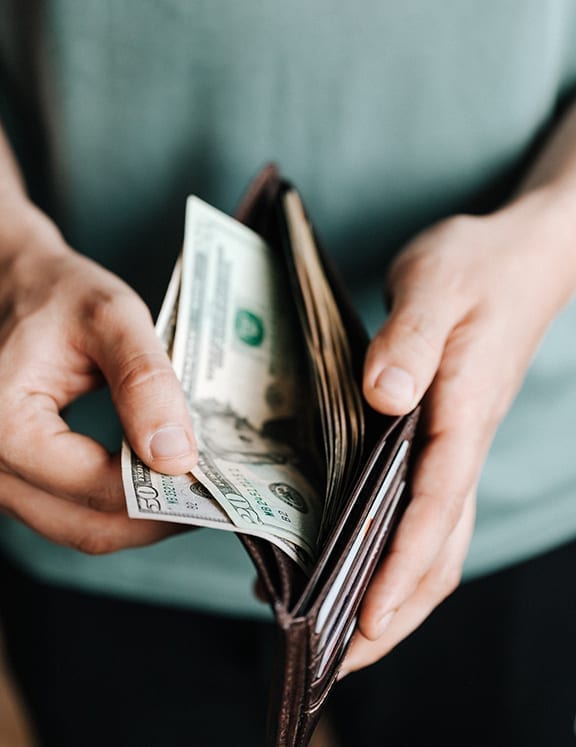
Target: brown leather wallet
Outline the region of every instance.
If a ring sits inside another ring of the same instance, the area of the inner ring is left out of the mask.
[[[342,509],[322,544],[317,560],[310,576],[306,576],[298,566],[278,548],[265,540],[241,535],[242,540],[255,565],[276,619],[278,632],[277,658],[270,702],[267,745],[293,747],[308,744],[325,702],[336,680],[339,668],[355,628],[358,608],[375,569],[389,542],[395,525],[408,499],[409,459],[419,410],[402,417],[388,417],[377,414],[365,405],[366,432],[360,460],[361,466],[341,503]],[[254,179],[235,216],[259,233],[276,249],[283,252],[295,297],[301,293],[294,268],[290,235],[287,226],[283,196],[294,187],[281,179],[276,168],[270,164]],[[352,359],[354,376],[359,386],[368,337],[334,269],[316,241],[316,247],[345,328]]]

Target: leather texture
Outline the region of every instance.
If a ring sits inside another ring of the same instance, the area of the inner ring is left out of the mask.
[[[366,406],[366,437],[361,470],[345,501],[339,518],[326,540],[310,579],[277,548],[264,540],[247,536],[241,538],[256,567],[277,622],[276,659],[269,705],[267,746],[272,747],[304,747],[308,744],[336,678],[354,630],[358,609],[371,578],[384,553],[408,499],[410,456],[418,419],[418,409],[404,417],[394,418],[379,415]],[[276,167],[272,163],[261,170],[247,191],[235,216],[257,231],[284,255],[295,295],[300,293],[291,260],[291,248],[282,208],[282,194],[293,186],[281,179]],[[318,251],[346,330],[354,362],[354,373],[359,384],[368,337],[333,267],[317,241]]]

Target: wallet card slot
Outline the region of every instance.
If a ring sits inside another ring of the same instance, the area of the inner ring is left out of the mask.
[[[398,419],[382,436],[372,452],[356,484],[337,524],[321,553],[313,573],[305,589],[294,610],[295,614],[306,614],[319,600],[318,591],[325,588],[327,580],[334,574],[334,568],[345,554],[350,539],[354,534],[365,508],[361,502],[362,496],[371,494],[376,486],[378,477],[385,473],[388,464],[392,461],[393,455],[392,449],[396,439],[392,439],[392,432],[401,419]]]
[[[406,483],[400,474],[394,484],[391,491],[392,498],[388,509],[374,527],[373,533],[366,539],[363,553],[354,566],[343,580],[341,585],[342,597],[331,607],[330,614],[323,627],[317,633],[317,647],[319,652],[325,650],[333,638],[338,636],[341,631],[340,620],[345,619],[350,607],[349,601],[359,601],[364,592],[360,587],[365,575],[364,573],[368,564],[367,560],[377,553],[380,554],[382,548],[375,549],[377,545],[383,541],[389,532]]]
[[[317,613],[314,632],[319,633],[333,612],[334,605],[357,557],[370,532],[372,524],[385,499],[388,495],[389,489],[401,467],[409,446],[408,441],[404,440],[401,444],[395,456],[382,484],[375,496],[371,506],[362,523],[352,545],[329,590]],[[392,504],[387,511],[394,511],[395,504]]]
[[[319,640],[319,649],[322,653],[313,678],[317,681],[321,679],[326,672],[328,666],[334,659],[335,652],[339,649],[343,652],[355,628],[356,619],[354,615],[349,626],[350,616],[359,605],[365,584],[371,575],[376,561],[381,552],[383,543],[389,532],[392,520],[395,515],[394,507],[398,505],[405,489],[406,484],[403,480],[398,484],[396,483],[390,510],[382,520],[375,535],[370,542],[366,560],[359,570],[359,574],[350,574],[355,577],[355,585],[350,588],[343,604],[339,607],[330,621],[331,625],[327,625]]]
[[[326,648],[323,653],[322,657],[317,665],[314,682],[319,682],[327,670],[328,665],[333,658],[334,653],[338,647],[336,637],[334,640],[334,644]],[[357,617],[353,616],[349,622],[346,632],[340,646],[341,650],[344,651],[351,639],[356,628],[357,621]],[[346,621],[344,617],[342,621]]]
[[[305,712],[306,717],[305,721],[307,722],[311,719],[315,719],[320,708],[322,707],[329,695],[337,675],[337,671],[332,668],[330,677],[322,680],[318,679],[312,682],[310,689]],[[342,643],[342,650],[345,650],[351,639],[355,630],[356,622],[356,618],[353,617],[347,630]],[[322,683],[320,688],[317,687],[320,682]]]
[[[386,539],[390,532],[392,523],[396,515],[395,509],[402,498],[406,483],[404,479],[405,474],[401,473],[397,477],[391,489],[392,498],[389,511],[384,514],[377,523],[371,536],[367,539],[365,550],[348,577],[344,595],[339,605],[333,609],[333,613],[322,631],[317,635],[316,644],[317,653],[316,661],[325,657],[325,652],[328,648],[333,650],[346,624],[346,620],[354,609],[358,607],[376,563],[381,554]]]

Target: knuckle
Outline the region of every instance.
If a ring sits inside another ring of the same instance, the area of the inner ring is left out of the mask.
[[[115,494],[113,491],[109,490],[97,495],[88,495],[86,499],[86,504],[88,508],[103,513],[115,513],[125,505],[124,498]]]
[[[72,539],[69,545],[83,554],[93,556],[101,556],[114,552],[117,548],[111,536],[103,530],[93,530]]]
[[[490,362],[487,367],[485,361],[491,361],[490,355],[483,356],[474,350],[467,360],[460,360],[451,367],[440,372],[438,379],[442,386],[436,393],[439,408],[446,414],[445,427],[449,426],[452,430],[459,429],[462,433],[480,431],[494,431],[506,415],[518,388],[515,379],[500,369],[496,371]]]
[[[457,244],[464,240],[469,241],[471,236],[473,236],[483,224],[482,220],[477,216],[471,214],[461,213],[449,218],[441,222],[438,226],[438,230],[444,233],[445,238],[452,238]]]
[[[441,569],[435,576],[432,586],[432,593],[435,599],[439,602],[445,599],[455,592],[460,584],[462,576],[462,571],[461,567],[453,563],[444,565]]]
[[[461,518],[464,506],[465,494],[459,494],[447,500],[442,501],[440,508],[442,518],[442,522],[449,532],[452,532],[458,524]]]
[[[394,316],[394,326],[397,339],[401,341],[401,345],[411,353],[419,358],[424,358],[436,357],[439,353],[438,344],[433,335],[429,313],[424,309],[418,309],[413,306],[400,309]]]
[[[410,552],[407,546],[396,546],[394,543],[386,557],[386,567],[394,571],[392,575],[398,585],[402,590],[400,597],[405,600],[412,595],[417,588],[426,572],[427,568],[427,561],[425,555],[415,548],[415,551]],[[375,589],[376,593],[375,597],[378,602],[379,589]]]
[[[433,517],[437,531],[442,533],[446,536],[450,535],[459,523],[463,513],[468,492],[466,488],[453,489],[448,493],[443,492],[442,483],[436,485],[427,485],[423,487],[414,487],[412,495],[412,505],[420,508],[416,516],[420,520],[425,517],[429,520]]]
[[[436,270],[438,266],[436,252],[429,251],[427,244],[422,242],[417,242],[400,252],[391,264],[387,277],[387,285],[391,290],[400,289],[407,283],[416,283],[420,282],[424,283],[427,276],[430,277],[430,273]]]
[[[483,223],[479,217],[471,214],[461,213],[440,221],[424,234],[428,240],[422,244],[422,250],[433,246],[437,251],[429,253],[435,261],[441,254],[445,257],[456,258],[461,255],[462,245],[470,246],[471,242],[476,243],[478,235],[483,233],[482,229]]]
[[[127,360],[121,367],[118,385],[118,393],[131,396],[144,390],[154,390],[154,392],[166,392],[173,386],[174,374],[163,354],[142,353]]]
[[[19,436],[20,429],[26,424],[30,417],[25,408],[19,411],[17,420],[12,415],[12,408],[4,407],[0,415],[0,468],[6,469],[10,471],[14,470],[21,460],[22,448],[21,440]],[[15,428],[13,423],[19,423],[19,428]]]
[[[420,234],[396,258],[392,263],[387,277],[387,287],[393,292],[397,289],[420,287],[424,291],[436,290],[445,305],[451,301],[467,305],[471,287],[470,256],[462,253],[462,246],[475,246],[483,234],[481,221],[477,216],[460,214],[440,222]]]
[[[105,329],[116,326],[125,316],[130,315],[136,311],[149,315],[148,309],[142,300],[134,293],[128,289],[110,289],[97,288],[84,298],[80,313],[83,323],[91,329]]]

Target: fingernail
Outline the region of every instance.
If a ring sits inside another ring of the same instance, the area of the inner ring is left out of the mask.
[[[386,629],[389,625],[396,611],[390,611],[381,617],[377,624],[378,637],[382,636]]]
[[[174,458],[186,455],[194,451],[193,447],[184,428],[177,426],[169,426],[159,430],[151,437],[149,445],[151,455],[153,459],[159,459]]]
[[[400,404],[411,405],[414,395],[414,381],[412,376],[404,370],[397,367],[386,367],[381,372],[376,379],[374,386],[380,393]]]

